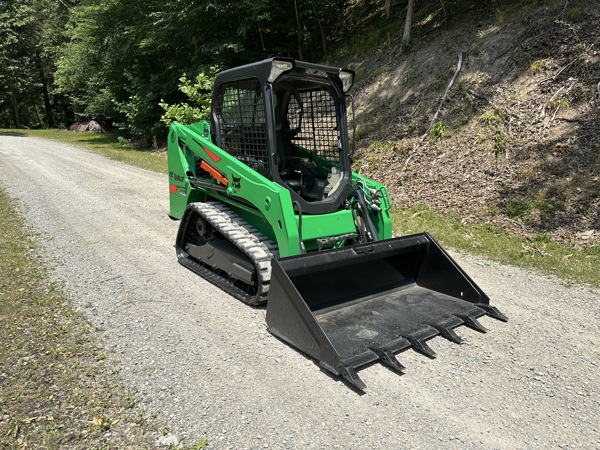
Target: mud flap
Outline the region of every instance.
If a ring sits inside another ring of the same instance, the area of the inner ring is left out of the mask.
[[[453,329],[463,324],[482,332],[487,331],[476,319],[486,314],[502,321],[508,320],[500,311],[489,305],[489,298],[428,233],[415,235],[281,259],[273,259],[270,291],[267,306],[267,325],[271,333],[318,361],[322,367],[337,375],[341,375],[357,389],[363,390],[365,386],[356,370],[378,360],[400,373],[405,369],[394,356],[398,352],[410,348],[433,358],[436,354],[425,342],[438,334],[458,344],[462,341]]]

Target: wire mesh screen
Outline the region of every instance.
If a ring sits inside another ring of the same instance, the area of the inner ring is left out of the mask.
[[[267,144],[267,138],[264,99],[260,83],[257,79],[252,79],[223,84],[219,90],[217,109],[217,114],[221,136],[221,144],[224,150],[255,170],[269,169],[269,154]]]
[[[327,90],[318,90],[300,92],[300,99],[302,103],[302,111],[296,99],[292,95],[288,105],[288,121],[293,129],[301,125],[301,130],[292,140],[293,144],[311,151],[316,151],[318,156],[328,161],[333,165],[339,165],[340,158],[336,108],[334,99]],[[301,124],[299,123],[302,114]]]

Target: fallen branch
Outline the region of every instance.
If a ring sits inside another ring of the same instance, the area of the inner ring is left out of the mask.
[[[509,52],[519,47],[529,33],[533,31],[537,31],[535,27],[531,27],[522,32],[516,40],[517,41],[516,45],[510,46],[508,47],[500,53],[495,57],[493,59],[491,62],[492,64]]]
[[[545,117],[546,113],[546,108],[548,104],[552,102],[563,89],[565,89],[565,86],[563,86],[555,92],[549,100],[545,102],[543,106],[541,108],[539,119],[543,119]]]
[[[562,117],[557,117],[557,120],[560,120],[568,123],[572,123],[585,124],[589,122],[584,119],[578,119]]]
[[[411,215],[410,219],[413,219],[425,213],[426,212],[428,211],[426,210],[422,210],[417,212],[412,215]]]
[[[481,95],[469,88],[467,91],[468,93],[475,97],[485,101],[485,102],[490,103],[490,99],[485,96]]]
[[[399,172],[397,178],[398,181],[402,178],[407,167],[419,145],[422,140],[422,137],[414,146],[410,153],[407,157],[403,165],[403,166]]]
[[[423,100],[424,96],[422,96],[419,100],[417,104],[413,109],[413,110],[409,116],[409,118],[412,118],[418,109],[421,104]],[[599,84],[599,88],[600,90],[600,86]]]
[[[399,180],[402,178],[407,167],[416,152],[427,135],[428,131],[435,122],[440,111],[447,96],[449,91],[453,85],[456,78],[462,67],[462,51],[459,55],[459,58],[457,68],[447,87],[439,106],[435,114],[431,123],[424,134],[420,136],[416,143],[414,144],[413,148],[409,153],[405,161],[403,166],[399,172],[397,179]]]
[[[565,14],[566,10],[568,6],[569,0],[566,0],[562,11],[561,16],[562,18]]]
[[[546,82],[546,81],[555,80],[557,79],[560,74],[561,74],[572,65],[573,65],[575,61],[572,61],[559,70],[557,73],[549,77],[543,79],[538,82],[540,85]]]
[[[462,65],[462,51],[459,55],[459,58],[457,68],[446,89],[439,106],[427,130],[428,131],[432,127],[436,120],[439,113],[448,94],[450,89],[453,85],[456,78],[461,69]]]
[[[557,113],[560,108],[561,105],[558,105],[552,117],[551,121],[554,121],[555,118]]]

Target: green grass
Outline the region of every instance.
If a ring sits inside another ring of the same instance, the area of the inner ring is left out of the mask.
[[[505,208],[508,216],[512,218],[517,218],[524,217],[531,213],[533,207],[532,203],[529,199],[525,198],[507,198]]]
[[[419,206],[407,210],[393,209],[393,215],[396,235],[405,235],[427,231],[444,247],[479,255],[501,263],[536,270],[542,273],[554,275],[570,283],[586,283],[600,288],[600,250],[599,246],[583,249],[570,248],[551,240],[547,235],[539,234],[530,239],[521,238],[499,228],[483,223],[464,226],[457,217],[446,217],[433,213],[423,206]]]
[[[448,127],[444,122],[440,121],[432,124],[428,131],[428,135],[431,140],[442,140],[447,133]]]
[[[165,152],[151,151],[142,151],[127,147],[120,143],[120,136],[115,133],[77,132],[63,131],[54,129],[34,130],[24,130],[0,129],[0,133],[5,133],[16,136],[21,136],[34,137],[62,142],[78,146],[107,157],[111,159],[160,173],[167,173],[167,161]]]
[[[545,64],[546,64],[546,61],[542,59],[538,59],[533,61],[530,65],[528,70],[533,73],[536,74],[540,73],[543,69]]]
[[[50,281],[37,254],[34,241],[23,232],[23,222],[5,192],[0,189],[0,210],[2,214],[0,227],[0,448],[89,449],[110,448],[149,448],[153,445],[146,432],[147,423],[131,409],[135,401],[135,395],[122,385],[89,324],[75,309],[61,292],[60,287]],[[110,431],[112,439],[108,442],[105,435]]]

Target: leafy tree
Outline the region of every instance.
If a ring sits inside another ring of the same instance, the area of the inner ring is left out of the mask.
[[[71,121],[74,117],[103,119],[135,134],[153,136],[166,132],[160,118],[164,111],[159,104],[175,105],[187,100],[184,93],[177,89],[179,79],[189,73],[209,72],[211,66],[229,67],[276,55],[305,58],[313,61],[322,60],[331,41],[340,38],[343,29],[340,19],[345,0],[227,0],[216,2],[212,0],[106,0],[0,0],[0,125],[16,127],[23,126],[33,127],[53,126]]]
[[[164,109],[165,113],[161,116],[161,121],[167,125],[171,125],[174,122],[189,124],[197,122],[201,120],[207,120],[210,118],[212,94],[215,76],[218,71],[218,67],[212,66],[208,75],[204,72],[200,73],[193,81],[185,77],[180,78],[179,90],[187,97],[188,101],[172,105],[166,103],[161,101],[160,106]]]
[[[34,40],[33,29],[34,20],[32,7],[28,2],[0,1],[0,92],[2,92],[0,99],[4,115],[3,122],[10,123],[15,127],[26,125],[31,121],[32,105],[24,105],[30,100],[29,96],[33,81],[33,65],[26,57],[28,53],[28,48]]]
[[[57,48],[63,43],[62,25],[68,16],[69,4],[65,0],[59,3],[48,0],[1,0],[0,5],[0,123],[5,126],[31,126],[35,127],[46,126],[54,126],[56,122],[64,120],[64,102],[61,96],[56,94],[53,89],[53,74]]]

